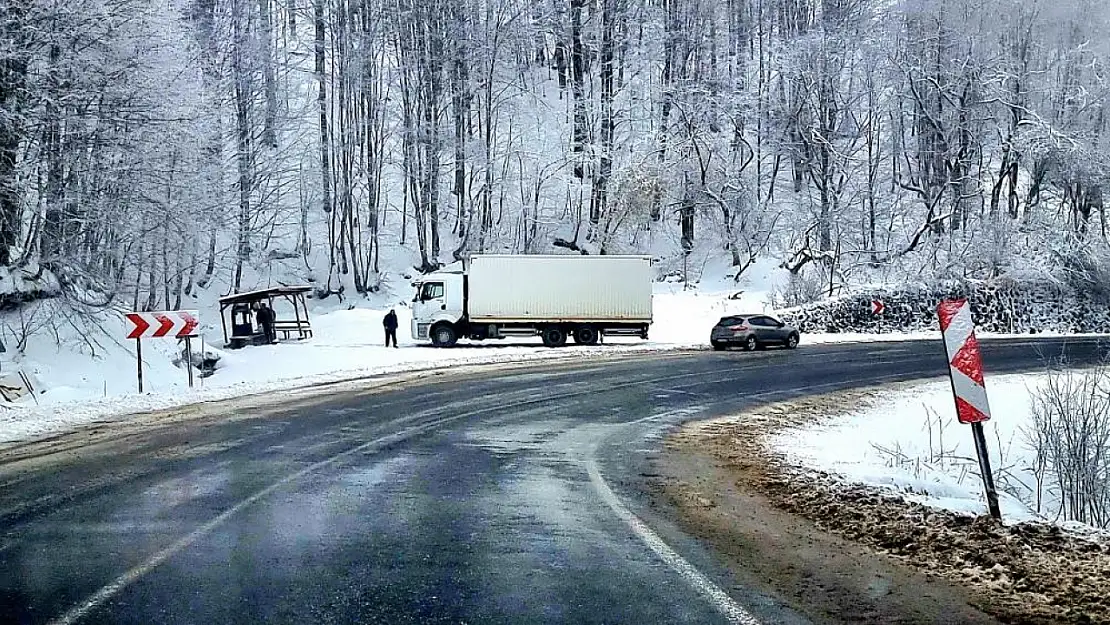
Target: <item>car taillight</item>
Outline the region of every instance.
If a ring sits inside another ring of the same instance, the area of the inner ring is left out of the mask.
[[[747,325],[740,324],[742,325],[737,325],[729,326],[728,329],[734,331],[745,331],[749,329]]]

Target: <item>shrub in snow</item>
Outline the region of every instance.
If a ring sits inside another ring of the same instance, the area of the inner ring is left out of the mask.
[[[821,300],[827,293],[828,284],[826,277],[819,272],[815,273],[800,272],[802,273],[790,273],[787,281],[770,292],[770,303],[777,308],[785,308],[802,307]]]
[[[938,472],[959,475],[958,482],[962,483],[963,479],[973,467],[974,460],[958,455],[956,446],[951,444],[952,434],[949,434],[949,444],[945,444],[945,434],[950,421],[926,405],[925,410],[925,422],[922,429],[926,434],[927,447],[923,447],[915,452],[906,451],[899,440],[887,445],[871,442],[872,448],[883,458],[887,467],[900,469],[920,480],[926,479],[931,475]]]
[[[823,333],[857,332],[878,333],[937,331],[936,306],[943,298],[969,298],[973,318],[979,331],[996,333],[1085,332],[1110,332],[1110,309],[1105,298],[1095,291],[1049,282],[1021,281],[1001,279],[993,281],[950,282],[928,285],[867,289],[780,311],[781,317],[804,332]],[[886,307],[882,315],[873,315],[871,307],[872,300],[881,300]]]
[[[200,371],[203,378],[212,375],[219,366],[219,362],[223,355],[217,350],[211,348],[207,348],[202,352],[195,347],[191,352],[191,364]],[[174,366],[181,368],[186,366],[186,363],[190,361],[190,351],[182,344],[178,355],[173,361]]]
[[[1110,528],[1110,370],[1100,367],[1092,370],[1078,371],[1050,371],[1044,385],[1032,393],[1032,422],[1025,434],[1028,444],[1035,452],[1032,472],[1036,480],[1035,492],[1038,511],[1045,500],[1057,501],[1056,510],[1044,511],[1066,521],[1075,521],[1103,528]]]

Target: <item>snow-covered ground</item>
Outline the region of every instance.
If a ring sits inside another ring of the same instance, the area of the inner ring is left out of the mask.
[[[864,485],[899,494],[907,500],[966,515],[983,515],[987,510],[970,426],[956,422],[950,381],[946,378],[908,385],[892,393],[876,394],[861,411],[774,435],[768,442],[794,464],[835,475],[847,483]],[[1032,395],[1046,380],[1044,373],[987,376],[986,383],[994,418],[984,425],[992,466],[999,489],[1001,510],[1006,524],[1037,520],[1057,521],[1057,502],[1050,486],[1046,484],[1038,506],[1034,466],[1035,452],[1025,436],[1032,419]],[[1090,529],[1060,522],[1074,529]]]

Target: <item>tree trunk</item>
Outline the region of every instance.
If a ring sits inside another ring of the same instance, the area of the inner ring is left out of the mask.
[[[331,161],[330,156],[330,134],[328,112],[326,51],[326,28],[324,0],[313,0],[315,36],[314,42],[315,72],[317,83],[317,101],[319,120],[319,142],[321,175],[322,209],[328,220],[329,226],[328,242],[329,252],[328,287],[331,290],[331,280],[337,263],[336,254],[336,245],[335,216],[333,210]]]
[[[572,149],[574,157],[574,175],[579,179],[584,179],[586,174],[584,159],[589,141],[585,85],[587,68],[586,51],[582,36],[583,24],[583,10],[587,0],[570,0],[571,14],[571,78],[573,102],[573,118]]]
[[[451,78],[452,110],[454,126],[454,178],[452,192],[456,201],[459,246],[453,252],[454,260],[460,260],[467,247],[470,234],[471,213],[467,183],[467,161],[466,150],[469,134],[471,98],[469,68],[469,30],[462,0],[453,0],[452,5],[452,19],[455,44],[451,61]]]
[[[608,186],[612,170],[612,156],[615,128],[614,107],[615,89],[614,76],[615,46],[614,35],[617,28],[617,0],[603,0],[601,21],[600,78],[601,87],[600,100],[601,105],[599,159],[598,167],[593,177],[593,190],[590,209],[590,222],[595,230],[601,220],[602,214],[606,212],[608,200]]]
[[[214,276],[216,259],[217,233],[217,228],[213,227],[209,229],[209,239],[208,244],[207,257],[204,274],[198,284],[199,288],[206,288]]]
[[[377,15],[372,12],[373,0],[361,0],[361,23],[362,47],[366,55],[363,59],[360,92],[363,114],[366,121],[362,147],[367,198],[367,213],[366,226],[369,231],[369,240],[363,265],[366,272],[365,283],[371,291],[378,289],[378,281],[380,248],[379,241],[380,208],[382,196],[382,177],[386,151],[385,108],[382,102],[382,86],[383,74],[380,70],[380,62],[376,46],[375,32]],[[375,278],[370,279],[371,272]]]
[[[277,89],[275,74],[274,37],[273,20],[271,0],[259,0],[259,5],[261,32],[261,59],[264,82],[265,100],[266,104],[262,137],[262,142],[266,145],[273,148],[278,147],[276,132],[276,127],[278,110]]]
[[[554,5],[555,37],[553,53],[560,90],[560,100],[563,91],[567,89],[569,82],[569,69],[567,45],[567,33],[565,21],[565,3],[561,0],[555,0]]]
[[[251,138],[250,111],[252,96],[252,89],[249,70],[246,66],[244,57],[247,53],[248,35],[246,31],[248,22],[242,3],[236,2],[233,6],[233,33],[232,72],[236,118],[237,153],[239,206],[236,230],[237,243],[235,267],[232,286],[234,292],[240,292],[243,266],[249,260],[250,250],[251,195],[254,176]]]
[[[59,65],[61,57],[61,48],[56,44],[51,44],[49,54],[51,72],[48,73],[45,113],[45,126],[43,132],[42,148],[46,166],[46,180],[44,216],[38,247],[44,267],[61,271],[65,232],[65,192],[62,123],[62,110],[60,104],[62,97],[60,76],[63,70]]]
[[[0,114],[0,267],[9,267],[13,261],[12,255],[19,241],[20,226],[22,218],[21,192],[16,168],[19,148],[24,134],[22,113],[28,67],[28,58],[7,51],[0,59],[0,110],[6,114]],[[18,42],[25,6],[21,0],[10,0],[7,19],[0,22],[0,32],[5,40]]]
[[[237,224],[237,240],[235,268],[232,287],[235,293],[240,291],[243,265],[249,258],[250,253],[249,242],[251,209],[252,161],[250,138],[251,130],[249,123],[249,86],[241,72],[241,68],[237,68],[235,83],[236,119],[237,123],[237,154],[238,172],[239,208]]]
[[[162,279],[161,279],[163,290],[163,303],[166,308],[170,307],[172,299],[171,288],[171,279],[169,271],[169,232],[167,224],[163,223],[161,227],[162,233],[161,241],[160,260]]]

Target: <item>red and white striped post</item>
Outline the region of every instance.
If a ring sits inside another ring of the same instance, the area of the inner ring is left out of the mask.
[[[976,338],[969,304],[966,299],[942,301],[938,306],[938,316],[946,350],[958,421],[971,425],[989,509],[992,517],[1000,521],[1001,515],[982,424],[991,418],[989,403],[986,391],[980,348]]]

